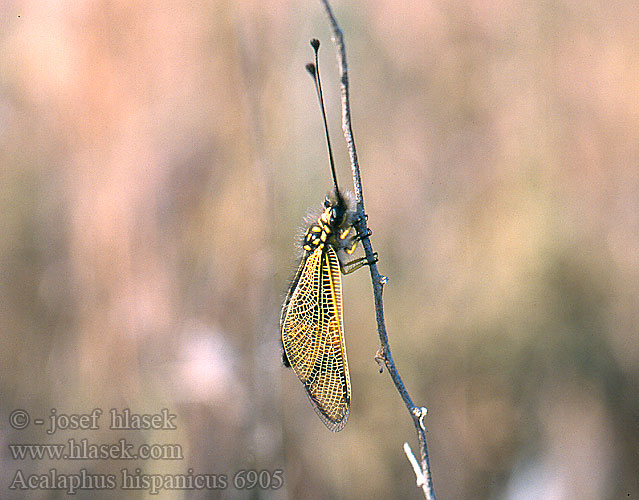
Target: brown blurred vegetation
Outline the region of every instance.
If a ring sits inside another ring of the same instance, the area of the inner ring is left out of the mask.
[[[279,306],[295,266],[294,238],[308,207],[319,204],[330,185],[324,142],[313,87],[302,66],[311,58],[310,37],[322,39],[323,80],[342,186],[349,183],[349,169],[339,126],[339,93],[333,48],[320,2],[102,2],[3,2],[0,24],[0,275],[0,426],[2,498],[67,498],[56,491],[8,492],[14,470],[111,473],[140,466],[145,473],[228,473],[247,468],[284,469],[285,488],[277,491],[163,492],[159,498],[420,498],[401,442],[415,440],[412,424],[386,374],[379,376],[373,359],[377,346],[370,282],[365,270],[344,279],[345,325],[354,390],[350,422],[339,435],[328,432],[314,414],[293,374],[281,368],[278,334]],[[384,292],[393,355],[415,402],[428,406],[427,426],[435,489],[441,499],[639,499],[639,447],[639,4],[634,1],[414,1],[334,2],[345,34],[350,67],[353,118],[373,245],[380,255],[380,271],[391,278]],[[95,407],[154,412],[166,407],[178,415],[178,431],[132,432],[101,430],[46,435],[40,427],[15,432],[6,422],[15,407],[45,418],[53,407],[64,413],[88,412]],[[181,443],[187,457],[182,461],[17,462],[10,459],[6,444],[64,442],[70,437],[88,437],[92,442]],[[146,491],[80,491],[75,498],[147,498]]]

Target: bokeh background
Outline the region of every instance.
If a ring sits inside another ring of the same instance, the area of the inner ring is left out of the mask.
[[[344,316],[353,390],[351,420],[340,434],[330,433],[315,415],[293,373],[282,368],[278,336],[279,308],[296,264],[295,239],[308,208],[319,205],[330,185],[324,138],[312,83],[303,66],[313,55],[307,40],[320,37],[325,94],[341,184],[350,185],[350,171],[341,132],[337,67],[327,20],[317,1],[5,1],[0,2],[0,428],[0,498],[67,498],[65,492],[8,490],[16,474],[75,473],[115,474],[140,467],[140,474],[232,474],[243,469],[284,470],[284,486],[278,490],[162,491],[158,499],[318,499],[421,498],[401,444],[417,445],[411,421],[386,373],[380,375],[373,357],[378,347],[370,280],[366,269],[344,279]],[[333,6],[345,33],[350,69],[353,122],[373,243],[389,281],[385,289],[386,317],[394,356],[415,403],[428,407],[427,427],[435,489],[440,499],[638,500],[639,488],[639,3],[625,0],[531,0],[335,1]],[[176,443],[183,447],[184,460],[117,461],[17,460],[9,454],[8,443],[60,443],[85,437],[92,443]],[[12,430],[8,417],[15,408],[26,409],[34,420],[56,413],[85,413],[103,408],[100,430],[46,433],[43,427]],[[176,431],[120,431],[107,428],[110,408],[151,414],[166,408],[176,415]],[[77,499],[148,498],[148,490],[78,491]]]

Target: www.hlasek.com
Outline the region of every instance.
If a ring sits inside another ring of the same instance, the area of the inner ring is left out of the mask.
[[[283,487],[283,473],[281,469],[259,471],[252,469],[238,471],[232,475],[226,474],[196,474],[190,467],[185,474],[145,474],[137,467],[133,472],[125,468],[120,471],[119,478],[114,474],[91,474],[86,469],[82,469],[77,473],[68,474],[60,473],[52,467],[47,473],[39,474],[26,474],[21,470],[17,471],[9,487],[12,490],[60,490],[72,495],[81,490],[113,490],[117,488],[124,490],[147,490],[149,494],[156,495],[164,490],[222,490],[231,487],[238,489],[270,489],[275,490]]]
[[[144,443],[137,446],[124,439],[119,439],[117,443],[92,443],[86,438],[79,439],[71,438],[65,443],[35,444],[9,444],[8,447],[13,460],[40,460],[44,459],[57,460],[184,460],[182,445],[175,443],[153,444]]]

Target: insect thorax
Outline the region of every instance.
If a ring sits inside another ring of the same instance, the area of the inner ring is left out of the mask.
[[[302,244],[304,251],[309,254],[317,249],[323,250],[328,246],[333,247],[342,262],[344,251],[348,256],[354,252],[356,244],[356,232],[353,226],[355,215],[354,204],[349,195],[344,196],[331,193],[326,198],[324,205],[325,209],[317,220],[309,226],[305,233]]]

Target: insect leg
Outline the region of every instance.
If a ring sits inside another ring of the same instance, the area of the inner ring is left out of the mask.
[[[360,241],[366,237],[370,237],[372,234],[372,230],[369,228],[367,228],[367,231],[365,235],[363,234],[358,233],[355,239],[356,241]]]
[[[368,228],[366,234],[362,234],[358,233],[350,239],[351,244],[350,247],[345,248],[346,254],[352,255],[357,247],[357,242],[363,239],[372,235],[372,230]],[[353,228],[351,227],[341,233],[340,239],[344,240],[348,235]]]
[[[360,258],[355,259],[342,265],[340,263],[341,270],[344,275],[349,274],[357,270],[363,266],[368,265],[374,264],[374,263],[378,262],[378,253],[374,251],[373,258],[374,260],[370,263],[365,256]]]

